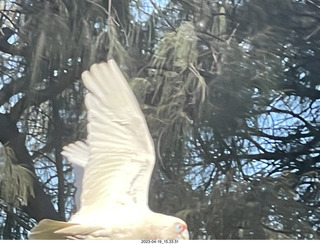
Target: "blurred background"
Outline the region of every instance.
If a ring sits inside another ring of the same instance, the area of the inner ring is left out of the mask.
[[[140,103],[147,120],[156,148],[157,160],[151,183],[149,201],[151,209],[180,217],[187,221],[192,239],[320,239],[320,8],[320,0],[101,0],[0,0],[0,239],[26,239],[30,229],[40,220],[46,218],[66,220],[79,208],[76,200],[81,190],[79,173],[60,154],[63,146],[86,137],[86,112],[83,100],[86,91],[79,76],[94,63],[114,58],[127,78]]]

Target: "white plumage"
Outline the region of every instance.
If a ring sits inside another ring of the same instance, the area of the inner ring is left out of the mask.
[[[85,98],[85,102],[88,112],[88,136],[86,142],[76,142],[65,147],[62,153],[70,162],[84,167],[84,175],[82,189],[80,210],[67,222],[62,222],[50,220],[42,220],[36,227],[31,230],[30,239],[167,239],[189,239],[187,225],[180,219],[151,211],[148,206],[148,198],[149,184],[155,161],[154,146],[144,116],[136,99],[126,80],[114,60],[109,60],[108,63],[95,64],[91,66],[90,71],[86,71],[81,75],[85,85],[89,91]]]

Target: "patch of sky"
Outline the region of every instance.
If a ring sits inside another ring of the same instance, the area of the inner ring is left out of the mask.
[[[203,186],[204,182],[206,182],[205,178],[206,179],[210,179],[210,176],[214,169],[214,168],[213,164],[211,164],[204,166],[205,165],[194,166],[192,167],[190,172],[186,175],[185,179],[186,181],[191,183],[191,186],[193,190]]]
[[[24,97],[25,94],[23,93],[19,93],[14,95],[9,98],[9,102],[8,103],[4,103],[4,104],[0,106],[0,113],[4,114],[10,111],[10,108],[14,106],[20,99]]]
[[[310,111],[305,109],[300,98],[293,96],[289,96],[284,99],[280,99],[275,101],[270,107],[268,113],[262,114],[258,120],[258,124],[259,124],[262,131],[270,135],[277,136],[288,136],[291,132],[301,128],[305,127],[305,120],[310,119]]]
[[[144,22],[148,20],[149,16],[155,11],[158,11],[155,9],[155,5],[159,8],[161,9],[162,8],[168,4],[169,0],[139,0],[135,1],[131,1],[130,8],[133,15],[136,21],[140,22]]]
[[[18,35],[16,34],[14,34],[9,37],[11,38],[8,38],[7,42],[10,44],[14,44],[18,39]]]

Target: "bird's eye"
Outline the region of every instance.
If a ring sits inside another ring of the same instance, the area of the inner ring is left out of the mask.
[[[174,229],[176,233],[180,233],[183,229],[183,226],[179,223],[178,222],[175,226],[175,229]]]

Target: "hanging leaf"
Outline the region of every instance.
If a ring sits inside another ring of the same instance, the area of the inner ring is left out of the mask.
[[[33,182],[34,178],[29,170],[22,166],[18,164],[16,158],[12,149],[8,146],[4,146],[0,143],[0,197],[8,204],[13,207],[19,207],[27,204],[28,199],[30,196],[34,196],[33,187]]]

